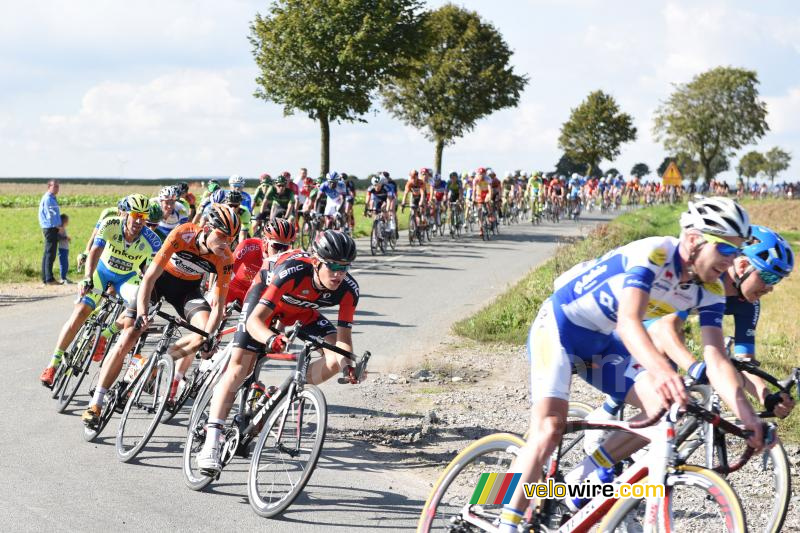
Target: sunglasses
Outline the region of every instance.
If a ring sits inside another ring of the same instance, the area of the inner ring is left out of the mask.
[[[739,255],[741,251],[741,247],[734,244],[724,239],[714,235],[706,233],[702,234],[706,241],[715,245],[717,252],[726,257]]]
[[[324,265],[329,269],[334,272],[347,272],[350,268],[350,264],[344,264],[329,262],[325,262]]]
[[[278,252],[282,252],[288,250],[290,246],[289,244],[280,243],[276,242],[271,242],[270,241],[269,246]]]
[[[758,270],[756,269],[758,275],[764,284],[771,286],[776,285],[782,278],[778,275],[772,272]]]
[[[141,213],[131,212],[130,211],[129,216],[135,220],[143,220],[148,218],[150,214],[146,213]]]

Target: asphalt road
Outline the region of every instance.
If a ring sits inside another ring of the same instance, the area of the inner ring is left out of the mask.
[[[0,377],[0,402],[5,405],[0,440],[0,531],[101,531],[252,530],[283,531],[413,531],[429,486],[408,472],[398,470],[368,443],[328,437],[317,469],[304,492],[282,518],[265,521],[253,513],[246,500],[247,461],[235,460],[205,492],[193,492],[184,487],[180,463],[187,417],[178,415],[172,423],[159,426],[149,446],[131,464],[118,463],[113,445],[118,419],[112,420],[104,434],[93,443],[84,442],[79,417],[89,397],[80,395],[65,414],[56,414],[54,401],[37,380],[49,357],[58,331],[72,308],[72,297],[61,297],[0,307],[0,352],[5,368]],[[371,371],[389,371],[406,365],[436,345],[454,321],[474,312],[551,254],[559,237],[584,233],[601,218],[596,215],[577,224],[566,222],[536,227],[525,224],[501,228],[502,234],[487,244],[471,236],[456,242],[435,242],[420,248],[401,245],[393,255],[372,258],[365,241],[353,272],[362,289],[353,338],[357,351],[372,350]],[[347,407],[357,399],[355,387],[330,383],[323,386],[329,405],[329,425],[336,427],[336,418],[352,413],[369,414],[369,407]]]

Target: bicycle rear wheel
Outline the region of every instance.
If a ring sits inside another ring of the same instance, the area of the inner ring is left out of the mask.
[[[248,479],[248,494],[250,505],[259,516],[270,518],[280,514],[290,506],[306,485],[317,463],[324,441],[327,423],[327,408],[324,396],[318,388],[307,384],[302,391],[282,401],[272,414],[261,432],[253,453]]]
[[[69,364],[64,373],[64,377],[59,389],[59,394],[57,400],[57,412],[63,413],[74,398],[85,376],[88,372],[92,359],[92,355],[99,341],[100,336],[98,327],[84,330],[84,337],[80,341],[75,350],[69,357]]]
[[[745,519],[738,496],[726,481],[719,475],[706,469],[690,465],[676,466],[675,471],[668,473],[665,482],[665,493],[658,512],[658,531],[695,532],[719,532],[742,533],[746,532]],[[630,498],[618,500],[605,517],[598,530],[602,532],[621,532],[640,531],[644,529],[646,506],[646,500]],[[636,484],[646,484],[648,477]]]
[[[116,440],[116,449],[119,460],[123,462],[127,462],[136,456],[147,444],[161,419],[165,409],[174,375],[174,362],[171,356],[167,354],[160,354],[152,367],[148,364],[141,372],[148,372],[139,381],[125,407],[118,429]],[[155,376],[150,375],[154,372]]]
[[[183,467],[184,481],[188,488],[197,491],[201,490],[213,481],[213,478],[202,474],[196,464],[196,456],[200,451],[204,444],[206,436],[206,425],[209,418],[210,405],[213,394],[213,388],[207,388],[205,393],[198,401],[196,415],[191,418],[188,428],[186,441],[184,446],[183,461]]]

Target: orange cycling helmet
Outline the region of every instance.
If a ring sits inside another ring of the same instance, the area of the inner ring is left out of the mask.
[[[222,204],[212,204],[210,211],[207,218],[209,226],[220,231],[231,238],[236,237],[239,233],[241,227],[241,223],[239,217],[230,206]]]
[[[269,221],[263,231],[262,238],[265,241],[269,240],[289,245],[289,244],[293,243],[296,237],[296,229],[294,224],[283,218],[274,218]]]

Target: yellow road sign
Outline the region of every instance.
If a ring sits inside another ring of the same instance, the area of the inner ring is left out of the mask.
[[[667,168],[662,176],[663,185],[668,186],[680,186],[682,182],[683,178],[675,162],[671,162]]]

